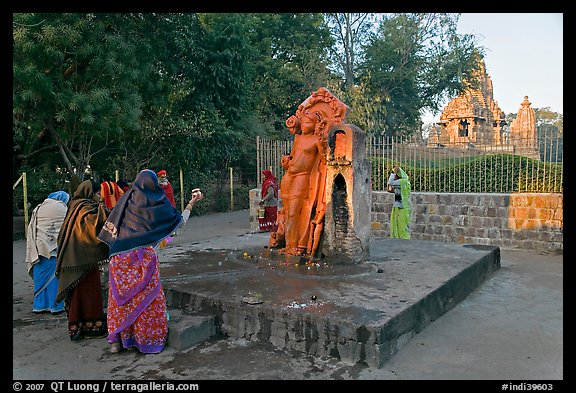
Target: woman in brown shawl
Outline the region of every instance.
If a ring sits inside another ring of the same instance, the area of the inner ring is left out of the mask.
[[[106,316],[104,310],[99,266],[108,262],[108,246],[98,240],[97,236],[103,226],[108,214],[103,204],[99,203],[100,199],[100,184],[90,180],[81,182],[70,201],[67,213],[58,236],[58,249],[56,275],[59,281],[57,301],[64,300],[68,319],[68,330],[71,340],[77,340],[86,337],[103,337],[107,335]]]

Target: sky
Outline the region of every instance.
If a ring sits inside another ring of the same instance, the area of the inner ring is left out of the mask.
[[[532,104],[532,108],[549,107],[553,112],[563,113],[563,13],[462,13],[458,25],[458,34],[474,34],[478,39],[478,45],[485,47],[485,60],[486,70],[492,81],[494,98],[505,114],[517,113],[525,95]],[[434,116],[427,114],[422,117],[424,124],[439,120],[440,112]]]

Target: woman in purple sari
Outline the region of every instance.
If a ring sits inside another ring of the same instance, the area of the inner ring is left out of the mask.
[[[165,298],[160,278],[157,248],[164,244],[176,230],[188,220],[193,205],[204,197],[200,191],[194,193],[182,215],[173,207],[159,184],[157,174],[150,170],[142,170],[134,181],[131,189],[126,192],[116,204],[98,237],[102,241],[110,247],[108,307],[107,313],[108,341],[111,345],[111,352],[115,353],[123,349],[137,349],[143,353],[160,353],[164,348],[168,331],[168,323]]]

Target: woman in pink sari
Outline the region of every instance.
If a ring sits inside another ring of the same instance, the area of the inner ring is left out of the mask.
[[[171,204],[160,185],[156,173],[150,170],[143,170],[138,174],[130,190],[124,194],[115,206],[98,237],[102,241],[110,247],[108,308],[107,313],[108,341],[111,345],[111,352],[115,353],[123,349],[137,349],[142,353],[160,353],[164,348],[168,332],[165,296],[161,285],[157,249],[166,243],[177,228],[187,222],[193,205],[204,197],[200,191],[194,193],[183,213],[179,213]]]

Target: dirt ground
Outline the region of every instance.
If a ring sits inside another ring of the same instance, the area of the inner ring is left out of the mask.
[[[502,268],[460,303],[414,337],[380,369],[372,369],[362,365],[346,365],[334,359],[322,359],[298,352],[278,350],[268,343],[218,337],[181,351],[168,347],[160,354],[144,355],[130,350],[111,355],[106,339],[89,339],[73,342],[67,337],[65,314],[32,314],[33,284],[26,272],[25,255],[25,240],[16,240],[13,244],[13,380],[84,380],[117,381],[166,380],[181,381],[238,380],[376,380],[385,381],[416,380],[553,381],[559,389],[563,378],[563,255],[501,249]],[[174,241],[180,243],[219,239],[223,241],[249,232],[248,210],[220,214],[192,218]]]

